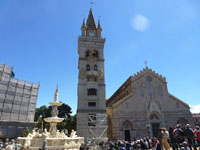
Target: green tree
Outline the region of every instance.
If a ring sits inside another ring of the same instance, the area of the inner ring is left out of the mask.
[[[27,137],[30,132],[31,134],[31,130],[28,128],[26,128],[26,130],[25,128],[21,134],[21,137]]]
[[[58,117],[63,118],[71,117],[70,116],[70,115],[72,112],[71,107],[64,103],[62,103],[62,105],[58,107],[58,111],[59,111]],[[49,106],[50,111],[51,113],[52,108],[53,107]]]
[[[64,103],[59,107],[58,108],[59,113],[57,117],[64,118],[63,122],[59,123],[58,122],[57,128],[58,130],[67,129],[70,134],[72,129],[75,130],[76,128],[76,115],[72,116],[71,115],[72,111],[71,107]],[[52,108],[51,106],[48,107],[44,105],[39,108],[36,108],[35,115],[35,119],[34,119],[36,123],[35,127],[39,129],[43,129],[45,128],[49,129],[49,123],[45,122],[44,119],[51,116],[51,112]]]
[[[51,116],[51,110],[49,109],[50,108],[45,105],[41,106],[40,108],[36,108],[34,121],[38,121],[39,118],[42,118],[43,119]]]
[[[71,116],[67,118],[66,118],[62,121],[64,122],[58,123],[57,128],[59,130],[67,129],[69,134],[70,134],[72,130],[76,130],[76,115],[72,115],[74,116]]]

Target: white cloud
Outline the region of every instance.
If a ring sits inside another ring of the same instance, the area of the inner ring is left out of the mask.
[[[145,16],[138,14],[134,16],[131,21],[131,24],[134,29],[138,31],[143,32],[149,27],[149,21]]]
[[[200,104],[198,105],[192,106],[191,108],[191,112],[194,113],[200,113]]]

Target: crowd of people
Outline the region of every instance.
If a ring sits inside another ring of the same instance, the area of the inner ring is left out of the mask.
[[[164,128],[160,128],[158,132],[158,137],[148,138],[149,137],[141,138],[136,139],[135,137],[132,141],[124,141],[110,142],[108,143],[109,147],[109,150],[146,150],[150,149],[155,150],[171,150],[169,149],[178,150],[197,150],[198,147],[200,149],[200,131],[198,126],[193,130],[190,126],[188,123],[186,126],[181,128],[178,124],[175,128],[169,128],[169,131],[168,131]]]
[[[171,150],[169,149],[176,150],[200,150],[200,130],[198,126],[193,130],[188,123],[185,127],[180,127],[180,125],[176,125],[176,126],[177,127],[173,128],[170,127],[168,131],[164,128],[160,128],[158,132],[158,137],[148,138],[150,137],[140,138],[135,138],[131,141],[127,141],[119,140],[115,142],[111,141],[105,142],[100,143],[99,145],[94,148],[94,150],[145,150],[151,150],[149,149],[156,150]],[[0,150],[4,149],[7,150],[16,150],[21,148],[17,146],[16,141],[12,140],[10,141],[8,140],[4,142],[5,143],[0,142]],[[91,148],[82,148],[88,150]]]

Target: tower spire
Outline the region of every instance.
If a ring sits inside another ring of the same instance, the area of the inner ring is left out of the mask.
[[[100,22],[100,15],[98,19],[97,34],[97,37],[101,38],[102,34],[101,36],[102,30]]]
[[[87,30],[96,30],[96,25],[93,14],[92,9],[91,7],[90,9],[87,21],[86,26],[87,26]]]
[[[85,18],[83,18],[83,19],[82,27],[80,28],[86,28],[85,22]]]
[[[86,36],[86,31],[85,18],[83,18],[83,23],[81,27],[82,35],[82,36]]]
[[[100,15],[98,19],[98,24],[97,28],[99,29],[103,29],[101,28],[100,19]]]

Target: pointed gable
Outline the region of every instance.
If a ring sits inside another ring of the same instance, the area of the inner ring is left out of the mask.
[[[135,73],[132,77],[132,79],[133,81],[138,79],[142,77],[147,74],[151,74],[151,75],[165,83],[166,83],[166,78],[161,75],[160,75],[151,69],[150,69],[147,67],[145,68],[139,72],[138,71],[136,75]]]
[[[92,11],[92,9],[90,9],[90,10],[87,21],[86,26],[87,26],[87,30],[96,30],[96,25]]]

